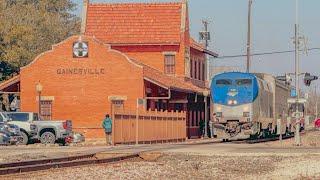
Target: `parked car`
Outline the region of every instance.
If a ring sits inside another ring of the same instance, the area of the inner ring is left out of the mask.
[[[0,131],[0,145],[9,145],[10,143],[10,139],[11,139],[10,135],[6,132]]]
[[[0,135],[1,137],[0,144],[19,144],[20,141],[21,143],[22,136],[20,131],[20,127],[16,125],[12,124],[10,124],[10,119],[7,115],[2,112],[0,112]]]
[[[3,140],[9,139],[8,140],[8,144],[14,145],[16,144],[20,144],[22,138],[23,138],[21,134],[20,129],[17,125],[5,123],[0,123],[0,135],[1,133],[4,139]]]
[[[54,144],[55,142],[59,142],[63,144],[67,143],[72,135],[72,122],[69,120],[40,120],[37,113],[29,112],[10,112],[6,114],[11,117],[13,121],[22,121],[31,125],[31,124],[35,124],[37,128],[37,135],[36,137],[41,143],[46,144]],[[24,117],[22,118],[14,118],[18,116],[20,117]]]
[[[85,142],[85,138],[83,134],[75,132],[73,132],[72,144],[73,143],[80,143]]]
[[[32,140],[37,138],[37,132],[38,134],[37,126],[32,122],[30,122],[26,121],[32,117],[27,117],[33,114],[23,113],[19,113],[7,112],[3,112],[10,118],[10,122],[8,123],[16,125],[20,127],[21,134],[23,138],[20,140],[19,144],[28,145],[31,141]]]
[[[320,130],[320,119],[316,119],[314,123],[315,127],[315,128]]]

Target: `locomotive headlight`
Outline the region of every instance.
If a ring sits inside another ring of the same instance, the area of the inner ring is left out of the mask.
[[[222,107],[218,106],[217,107],[217,111],[221,112],[222,111]]]
[[[239,103],[235,100],[234,99],[233,104],[237,105],[235,104],[237,104]]]
[[[232,99],[231,101],[230,99],[228,102],[228,105],[232,105],[233,103]]]
[[[250,117],[250,112],[243,112],[243,117]]]

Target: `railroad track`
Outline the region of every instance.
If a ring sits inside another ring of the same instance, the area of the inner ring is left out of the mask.
[[[139,153],[135,153],[114,157],[104,158],[98,159],[96,156],[96,152],[91,154],[74,156],[57,158],[53,158],[38,160],[25,161],[9,163],[4,163],[0,164],[0,175],[5,175],[19,173],[30,172],[34,171],[47,170],[53,168],[57,168],[70,167],[86,165],[97,164],[110,163],[117,162],[130,159],[137,157],[139,157]]]
[[[275,141],[280,140],[280,137],[278,136],[274,137],[273,137],[261,139],[254,139],[246,140],[243,142],[250,144],[260,143],[264,142]],[[283,136],[282,139],[288,139],[294,137],[294,135],[286,135],[288,136]]]
[[[260,139],[247,139],[233,140],[225,142],[222,143],[228,143],[228,142],[239,144],[253,144],[267,142],[275,141],[280,140],[280,137],[278,136],[274,137],[272,137]],[[288,139],[294,137],[294,135],[286,135],[288,136],[283,136],[282,138],[283,140]],[[301,134],[305,134],[303,133],[305,132],[301,133]]]

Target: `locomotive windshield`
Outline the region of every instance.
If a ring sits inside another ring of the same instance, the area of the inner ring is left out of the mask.
[[[233,82],[229,79],[218,79],[220,80],[216,80],[216,85],[231,85],[232,83]]]
[[[240,85],[238,86],[245,85],[252,85],[252,79],[240,79],[236,80],[236,85]]]

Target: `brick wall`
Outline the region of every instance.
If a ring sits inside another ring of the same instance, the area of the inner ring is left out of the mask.
[[[53,103],[53,119],[71,119],[73,122],[73,127],[80,132],[86,132],[86,137],[103,137],[103,131],[101,128],[101,123],[106,113],[110,113],[111,107],[107,96],[116,95],[127,96],[127,100],[124,104],[125,108],[133,108],[136,104],[136,98],[143,97],[143,72],[141,67],[130,62],[124,54],[114,50],[110,50],[108,46],[104,45],[96,40],[89,37],[83,37],[83,41],[88,41],[89,47],[89,58],[73,58],[72,51],[72,45],[80,37],[74,36],[53,47],[53,50],[44,53],[40,55],[29,65],[21,69],[21,107],[22,111],[30,111],[37,112],[38,108],[37,95],[35,87],[39,80],[43,87],[42,96],[54,98]],[[79,71],[75,74],[68,74],[62,73],[64,68],[68,70],[73,68],[82,69],[90,69],[97,72],[93,74],[81,75]]]
[[[185,54],[183,50],[182,52],[180,45],[143,45],[141,46],[112,46],[113,49],[116,49],[126,54],[131,58],[135,59],[141,62],[162,72],[164,72],[164,55],[167,53],[174,53],[175,55],[175,68],[176,76],[185,76],[184,66],[184,62]]]

